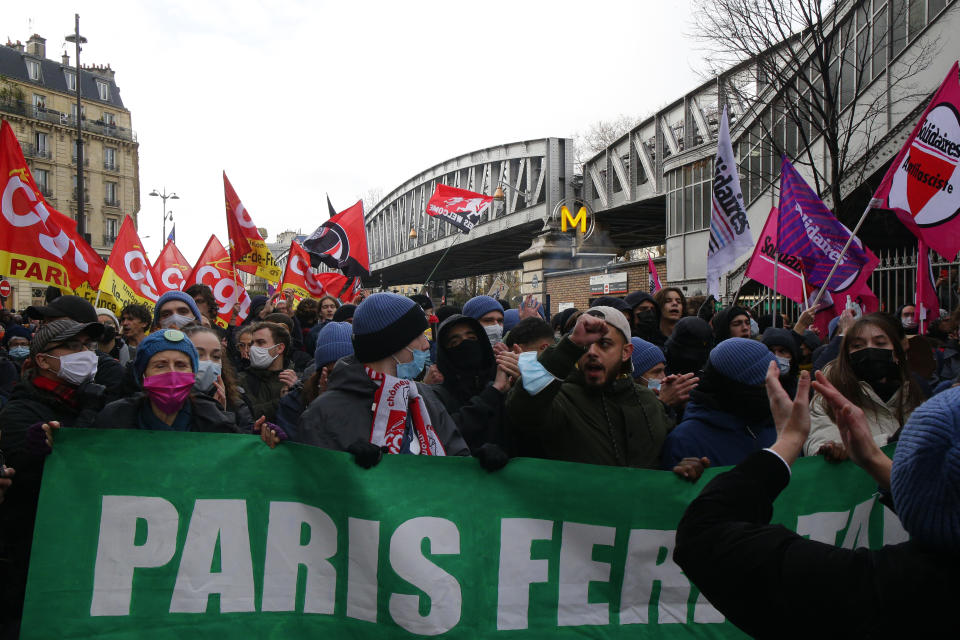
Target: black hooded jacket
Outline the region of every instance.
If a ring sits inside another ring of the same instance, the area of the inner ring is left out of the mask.
[[[651,294],[641,291],[634,291],[626,296],[624,301],[631,309],[635,311],[637,306],[647,301],[653,303],[652,311],[655,318],[654,322],[641,326],[637,326],[636,319],[631,324],[632,335],[654,344],[663,348],[666,342],[667,338],[660,330],[661,311],[659,307]]]
[[[493,350],[481,324],[471,317],[456,314],[449,317],[439,326],[437,344],[437,366],[444,378],[443,382],[432,387],[472,451],[487,443],[495,443],[511,455],[517,455],[517,446],[513,442],[506,424],[505,401],[506,395],[493,387],[497,367]],[[469,367],[444,346],[452,326],[467,324],[477,334],[476,347],[480,351],[479,366]]]
[[[716,313],[712,319],[712,323],[714,334],[714,342],[717,344],[731,337],[729,325],[735,317],[742,315],[749,317],[748,311],[738,306],[731,306],[723,309]]]

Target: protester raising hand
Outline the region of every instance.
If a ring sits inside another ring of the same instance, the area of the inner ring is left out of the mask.
[[[674,406],[682,404],[688,401],[690,396],[690,392],[696,387],[699,382],[699,378],[692,373],[688,373],[681,375],[670,375],[663,378],[658,392],[658,396],[661,402],[668,406]]]
[[[522,302],[518,310],[518,316],[520,320],[533,317],[533,318],[540,317],[539,310],[541,306],[539,301],[530,294],[525,298]]]
[[[853,462],[869,473],[881,488],[889,490],[892,462],[877,445],[863,410],[852,403],[835,388],[821,372],[817,372],[813,387],[831,406],[837,419],[836,424],[844,444],[829,443],[843,447],[844,455],[848,455]]]
[[[777,440],[770,448],[782,458],[791,467],[799,456],[810,431],[810,416],[809,401],[810,377],[808,372],[802,370],[797,388],[796,398],[792,400],[780,383],[780,374],[778,365],[776,361],[770,363],[765,381],[770,406],[777,432]]]
[[[577,345],[581,347],[586,348],[600,340],[608,331],[607,325],[603,318],[588,313],[584,313],[579,317],[575,326],[570,335],[570,340]]]

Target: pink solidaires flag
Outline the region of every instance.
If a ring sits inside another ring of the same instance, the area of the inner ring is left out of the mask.
[[[953,260],[960,250],[960,174],[957,168],[960,163],[960,84],[958,80],[958,63],[954,62],[946,78],[936,93],[903,147],[892,163],[874,197],[873,206],[894,210],[903,224],[915,235],[947,260]]]
[[[648,252],[648,265],[649,281],[650,293],[653,294],[660,290],[662,286],[660,281],[658,272],[650,254]]]

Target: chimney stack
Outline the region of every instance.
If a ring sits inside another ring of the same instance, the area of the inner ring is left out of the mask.
[[[63,66],[70,66],[70,57],[65,50],[62,56],[62,62]]]
[[[33,34],[27,41],[27,53],[42,59],[46,57],[45,52],[45,39],[37,34]]]

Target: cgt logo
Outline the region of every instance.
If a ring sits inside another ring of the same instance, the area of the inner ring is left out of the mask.
[[[589,238],[595,230],[595,215],[585,201],[577,199],[563,199],[555,206],[550,219],[555,223],[559,220],[561,232],[572,230],[580,233],[583,239]]]

